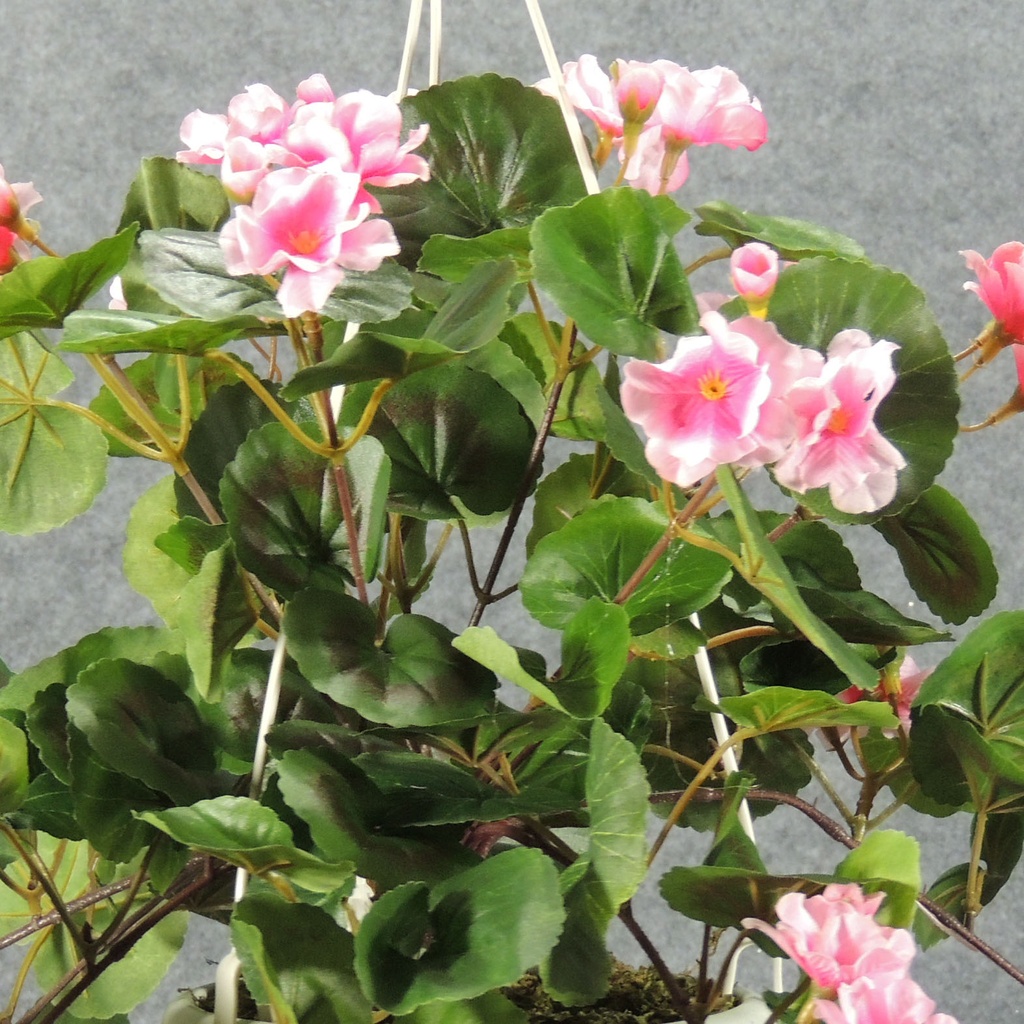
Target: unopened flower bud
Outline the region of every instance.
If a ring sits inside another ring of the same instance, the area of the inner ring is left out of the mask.
[[[730,260],[730,274],[733,285],[738,294],[746,303],[751,314],[761,319],[766,319],[768,303],[774,291],[779,272],[779,255],[770,247],[760,242],[750,242],[734,250]]]
[[[38,226],[35,222],[27,220],[24,215],[27,210],[42,199],[31,183],[11,183],[7,181],[2,165],[0,165],[0,228],[7,229],[24,241],[33,242],[38,236]]]

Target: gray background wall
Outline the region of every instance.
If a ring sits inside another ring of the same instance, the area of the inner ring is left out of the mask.
[[[957,250],[974,247],[987,255],[1000,242],[1024,236],[1020,196],[1024,141],[1020,126],[1019,63],[1024,41],[1020,4],[1003,2],[876,0],[839,4],[808,0],[546,0],[545,10],[561,60],[591,51],[601,59],[666,57],[693,67],[729,64],[762,101],[770,124],[769,143],[758,153],[694,152],[691,178],[680,198],[686,206],[721,197],[743,207],[824,222],[860,240],[872,258],[906,272],[926,290],[953,349],[960,349],[985,323],[976,298],[960,290],[967,276]],[[338,92],[363,87],[386,93],[394,87],[408,6],[405,0],[296,0],[280,5],[244,0],[0,0],[4,60],[0,61],[0,158],[11,180],[33,180],[46,199],[36,210],[50,244],[63,253],[84,247],[116,226],[122,196],[142,156],[176,151],[178,123],[193,107],[222,112],[231,96],[258,80],[286,95],[310,72],[324,71]],[[131,501],[155,475],[115,463],[111,487],[91,512],[55,534],[32,538],[0,537],[0,658],[21,669],[104,624],[149,622],[149,608],[127,588],[118,570],[123,521]],[[997,607],[1024,606],[1017,518],[1023,420],[988,435],[963,438],[945,482],[971,509],[991,539],[1004,574]],[[445,76],[493,70],[533,81],[545,74],[522,6],[512,0],[447,0]],[[948,941],[924,958],[914,973],[945,1010],[965,1023],[1024,1017],[1022,991],[996,969]],[[1024,887],[1018,879],[982,917],[980,930],[1017,963],[1024,963],[1024,942],[1018,922]],[[836,858],[802,827],[773,817],[761,827],[767,849],[797,849],[796,868],[827,868]],[[972,422],[1008,396],[1014,384],[1009,356],[968,387],[965,419]],[[208,979],[207,959],[222,955],[221,938],[206,928],[194,940],[168,990]],[[859,548],[865,575],[887,597],[905,608],[911,599],[886,573],[885,551]],[[947,848],[925,852],[926,874],[966,857],[966,819]],[[669,952],[680,925],[652,901],[643,912]],[[11,957],[0,955],[0,996],[10,975]],[[139,1023],[159,1018],[152,1008],[134,1017]],[[678,945],[679,967],[691,947]],[[780,853],[767,858],[784,868]]]

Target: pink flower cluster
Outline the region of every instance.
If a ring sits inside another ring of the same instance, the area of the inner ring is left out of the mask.
[[[618,60],[613,63],[611,77],[603,71],[593,55],[587,54],[563,67],[567,90],[573,105],[596,124],[600,135],[598,154],[601,159],[614,147],[622,163],[624,180],[655,195],[680,188],[690,173],[686,151],[692,145],[720,144],[754,150],[767,140],[767,125],[758,100],[751,97],[734,72],[721,66],[693,71],[665,59],[648,63]],[[537,84],[547,94],[555,94],[554,82],[549,78]]]
[[[773,324],[750,315],[730,323],[718,312],[708,311],[700,319],[705,335],[679,338],[675,354],[660,365],[634,360],[625,367],[621,395],[624,412],[647,433],[646,456],[663,479],[687,488],[724,463],[753,467],[774,463],[775,476],[782,485],[800,493],[827,485],[831,502],[842,512],[861,513],[880,509],[895,497],[898,471],[906,465],[901,453],[883,437],[874,422],[875,410],[896,381],[891,358],[897,346],[887,341],[872,341],[864,331],[847,329],[834,337],[825,356],[786,341]]]
[[[383,219],[370,219],[381,207],[365,186],[389,187],[429,177],[427,161],[412,152],[427,137],[427,125],[420,126],[402,142],[402,115],[397,102],[363,91],[336,97],[323,75],[315,75],[298,85],[295,102],[289,103],[264,84],[253,85],[230,101],[227,115],[208,114],[198,110],[184,118],[180,134],[187,148],[177,154],[181,162],[219,165],[225,188],[244,203],[221,232],[221,243],[229,273],[266,275],[285,271],[277,296],[287,316],[297,316],[308,310],[320,310],[347,270],[375,270],[385,258],[400,250],[391,225]]]
[[[824,1024],[957,1024],[950,1015],[933,1013],[935,1004],[907,974],[916,950],[912,935],[908,930],[881,926],[874,917],[884,897],[880,894],[866,896],[857,884],[829,884],[822,893],[809,897],[802,893],[786,893],[776,904],[777,926],[752,918],[743,919],[743,926],[763,932],[794,960],[814,983],[819,995],[813,1008]]]
[[[24,213],[42,199],[32,183],[11,183],[7,181],[3,168],[0,164],[0,275],[7,273],[19,263],[31,256],[30,240],[36,237],[36,227],[24,217]]]

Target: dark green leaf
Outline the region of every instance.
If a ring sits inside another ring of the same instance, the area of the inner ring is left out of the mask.
[[[414,265],[425,242],[436,233],[472,238],[498,229],[528,226],[544,208],[576,202],[585,191],[558,106],[551,99],[517,81],[491,74],[445,82],[402,100],[407,127],[427,122],[431,133],[418,151],[430,162],[430,180],[378,191],[384,215],[392,224],[403,246],[403,261]]]
[[[464,515],[465,510],[483,516],[510,508],[526,471],[533,442],[534,429],[511,394],[489,377],[459,364],[430,369],[397,383],[385,396],[369,432],[380,440],[392,462],[390,509],[419,518],[454,519]],[[361,414],[369,393],[367,384],[347,391],[343,417],[346,423],[354,423]]]
[[[702,219],[695,229],[698,235],[722,237],[734,249],[750,241],[760,241],[772,246],[784,260],[799,260],[819,255],[858,259],[864,256],[864,249],[852,239],[831,230],[809,222],[783,217],[764,216],[741,210],[723,201],[713,201],[697,207],[695,213]]]
[[[418,615],[402,615],[392,621],[383,644],[377,641],[375,612],[352,597],[339,593],[305,590],[296,595],[286,608],[285,625],[291,652],[303,673],[317,689],[372,721],[397,726],[427,726],[470,716],[483,710],[491,700],[496,683],[495,677],[453,647],[454,634],[438,623]]]
[[[657,360],[664,357],[661,330],[680,335],[698,331],[698,311],[686,276],[674,247],[673,238],[688,217],[668,197],[653,197],[643,191],[626,187],[604,191],[584,199],[571,208],[555,209],[539,216],[530,233],[537,282],[592,341],[616,353]]]
[[[336,588],[353,572],[348,530],[343,518],[334,468],[330,460],[311,451],[290,435],[283,425],[273,422],[252,431],[240,446],[234,460],[226,468],[220,490],[221,502],[240,562],[264,582],[287,595],[313,582]],[[376,570],[383,536],[389,465],[376,439],[363,437],[336,472],[344,472],[349,482],[361,564],[370,578]]]
[[[189,167],[171,158],[157,156],[142,160],[139,172],[128,190],[118,230],[122,230],[135,223],[143,230],[172,227],[193,231],[215,231],[230,217],[230,206],[225,189],[218,178]]]
[[[915,503],[897,515],[883,517],[873,525],[897,552],[909,582],[917,594],[934,613],[948,622],[959,624],[984,610],[995,596],[998,577],[991,550],[974,521],[955,497],[936,484],[924,491]]]
[[[766,870],[755,843],[745,831],[740,814],[747,792],[755,780],[749,775],[734,773],[726,779],[725,794],[716,824],[714,844],[704,859],[704,865],[742,869],[755,874],[764,874]]]
[[[606,947],[606,929],[622,905],[634,895],[646,873],[646,824],[649,787],[635,747],[599,718],[592,723],[587,761],[586,798],[590,819],[585,850],[563,876],[562,883],[566,909],[566,922],[558,941],[541,970],[545,986],[556,1000],[570,1005],[593,1002],[607,992],[611,960]]]
[[[592,597],[565,625],[562,640],[562,672],[552,687],[563,707],[574,717],[587,718],[602,715],[610,702],[612,691],[624,671],[629,653],[630,635],[628,613],[622,606],[610,604]]]
[[[558,873],[552,861],[538,851],[520,848],[500,853],[430,889],[421,883],[409,883],[379,897],[356,935],[356,972],[370,1001],[383,1009],[401,1015],[437,999],[450,1000],[473,998],[516,980],[549,952],[563,926],[564,912],[558,890]]]
[[[370,1024],[372,1008],[362,993],[353,968],[354,955],[352,938],[320,908],[301,903],[289,903],[266,892],[250,894],[237,905],[232,915],[232,938],[243,964],[245,976],[258,1003],[271,1003],[271,993],[259,984],[262,977],[271,977],[279,993],[302,1024]]]
[[[209,795],[216,762],[209,735],[193,704],[180,687],[157,670],[124,659],[99,661],[83,671],[67,692],[68,719],[83,733],[96,753],[113,768],[185,805]]]
[[[519,585],[525,607],[541,623],[551,628],[562,628],[592,596],[611,604],[668,528],[665,515],[658,507],[640,499],[606,497],[571,520],[559,531],[540,540],[528,561]],[[683,617],[704,606],[716,596],[731,571],[723,557],[693,546],[678,543],[671,545],[623,605],[630,618],[632,632],[641,634]]]

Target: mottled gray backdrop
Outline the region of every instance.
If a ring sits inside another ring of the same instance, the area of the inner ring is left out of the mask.
[[[1024,146],[1020,124],[1020,66],[1024,29],[1017,5],[959,0],[866,0],[848,4],[804,0],[545,0],[546,13],[561,60],[591,51],[601,59],[666,57],[693,67],[729,64],[761,99],[770,125],[769,143],[757,153],[696,151],[682,201],[689,206],[720,197],[742,207],[820,221],[857,238],[875,260],[906,272],[925,289],[951,346],[958,349],[981,328],[985,317],[976,299],[960,289],[967,276],[957,250],[973,247],[987,254],[1000,242],[1024,236],[1020,199]],[[249,0],[2,0],[0,159],[12,181],[33,180],[46,201],[35,210],[50,244],[63,253],[84,247],[117,224],[122,196],[142,156],[175,152],[180,119],[196,106],[215,113],[249,83],[264,81],[286,95],[310,72],[324,71],[338,92],[363,87],[386,93],[394,87],[408,6],[406,0],[296,0],[280,5]],[[135,497],[156,475],[115,463],[110,488],[90,512],[55,534],[32,538],[0,537],[0,655],[14,670],[25,667],[105,624],[149,623],[151,611],[124,583],[118,565],[124,518]],[[945,483],[966,503],[990,535],[1003,571],[998,608],[1024,606],[1016,523],[1024,433],[1023,421],[960,442]],[[515,0],[446,0],[445,76],[494,70],[534,81],[545,74],[523,6]],[[914,974],[961,1024],[1015,1020],[1024,1015],[1021,991],[1002,973],[949,940],[922,958]],[[837,853],[801,824],[774,815],[760,826],[769,865],[781,869],[828,869]],[[1024,885],[1019,879],[1002,893],[981,919],[980,932],[1024,964],[1024,940],[1019,924]],[[225,947],[223,935],[209,926],[196,928],[167,991],[208,980]],[[693,934],[652,897],[637,912],[672,961],[683,967],[693,944],[673,939]],[[1009,356],[967,388],[967,418],[977,419],[1008,395],[1013,385]],[[865,576],[877,590],[906,609],[911,599],[888,570],[885,549],[857,548]],[[944,823],[945,845],[925,852],[926,876],[967,857],[967,818]],[[14,957],[0,954],[0,996],[9,988]],[[132,1018],[139,1023],[160,1019],[156,999]],[[697,847],[673,850],[676,859],[699,857]],[[920,823],[908,816],[897,823],[917,831]]]

